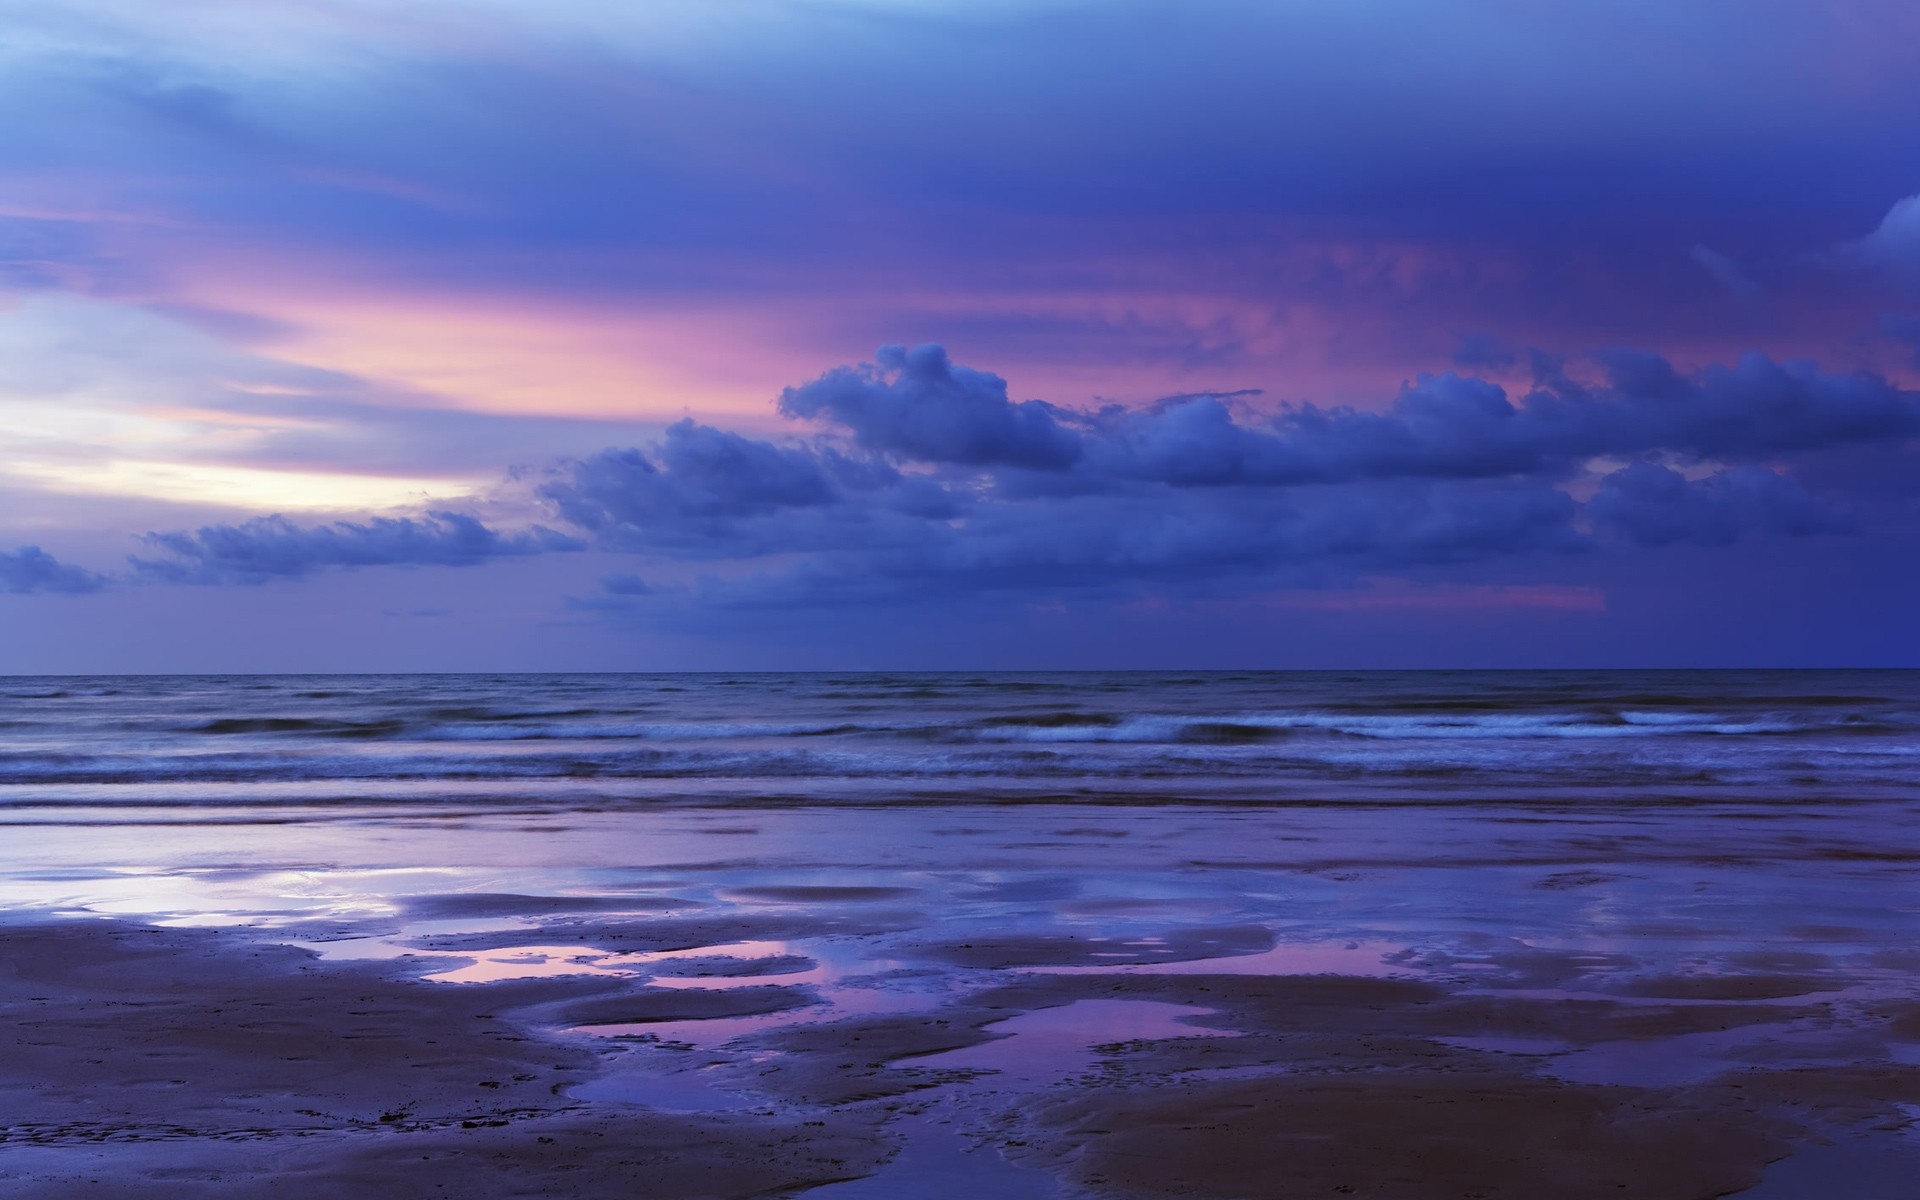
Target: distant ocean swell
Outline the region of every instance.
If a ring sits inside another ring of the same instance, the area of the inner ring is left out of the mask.
[[[1920,749],[1920,672],[1864,672],[1496,673],[777,676],[462,676],[17,679],[0,683],[0,806],[52,801],[37,788],[91,786],[99,803],[139,802],[138,787],[197,783],[224,788],[334,780],[377,798],[381,786],[436,781],[849,781],[863,803],[922,785],[991,780],[996,797],[1029,786],[1048,795],[1150,791],[1155,779],[1183,798],[1232,782],[1240,799],[1258,799],[1257,783],[1323,783],[1332,802],[1343,784],[1438,789],[1445,780],[1508,789],[1582,786],[1861,790],[1899,788]]]

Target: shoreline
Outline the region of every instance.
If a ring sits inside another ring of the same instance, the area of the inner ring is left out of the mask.
[[[315,928],[203,928],[81,917],[0,925],[0,1008],[12,1043],[0,1063],[0,1175],[10,1195],[53,1198],[92,1188],[130,1197],[462,1194],[685,1197],[881,1195],[859,1185],[920,1172],[918,1196],[961,1165],[1011,1196],[1559,1196],[1716,1197],[1763,1185],[1769,1166],[1823,1141],[1854,1147],[1851,1159],[1903,1161],[1920,1098],[1920,999],[1804,953],[1751,957],[1741,975],[1652,974],[1592,952],[1487,945],[1475,963],[1383,958],[1372,974],[1284,973],[1288,945],[1262,925],[1192,926],[1127,914],[1134,936],[1011,932],[964,940],[901,905],[897,888],[742,885],[757,907],[637,905],[632,897],[452,893],[408,902],[433,932],[387,935],[345,922],[320,947],[384,938],[401,957],[332,960],[284,943]],[[1712,1069],[1699,1079],[1582,1081],[1566,1064],[1593,1063],[1681,1046]],[[1824,1054],[1845,1053],[1842,1029],[1856,1060],[1818,1066],[1739,1060],[1785,1035],[1827,1037]],[[461,961],[510,977],[491,982],[432,982]],[[602,954],[615,971],[512,979],[513,972],[591,967],[584,954]]]

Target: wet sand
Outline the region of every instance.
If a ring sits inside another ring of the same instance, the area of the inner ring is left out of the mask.
[[[876,1197],[1607,1197],[1792,1199],[1847,1177],[1850,1200],[1890,1199],[1920,1165],[1920,947],[1911,912],[1915,859],[1890,827],[1873,858],[1835,858],[1859,830],[1757,824],[1709,842],[1668,817],[1500,824],[1452,813],[1353,834],[1353,815],[1035,809],[959,812],[671,814],[647,826],[577,813],[555,823],[480,814],[405,829],[317,824],[289,864],[283,834],[184,827],[163,847],[14,829],[40,868],[11,875],[12,923],[0,925],[0,1185],[9,1196]]]

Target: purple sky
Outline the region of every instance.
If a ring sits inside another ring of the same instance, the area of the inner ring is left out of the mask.
[[[0,103],[13,117],[0,147],[0,671],[1189,666],[1920,665],[1920,105],[1920,9],[1902,0],[1135,2],[1128,0],[547,0],[1,0]]]

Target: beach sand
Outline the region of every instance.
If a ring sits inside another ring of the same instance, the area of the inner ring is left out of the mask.
[[[514,1011],[570,1003],[607,991],[609,981],[573,978],[469,987],[424,984],[389,965],[318,963],[311,953],[218,932],[88,920],[7,929],[0,986],[6,1050],[0,1058],[0,1187],[16,1197],[361,1196],[749,1196],[859,1175],[874,1168],[887,1149],[869,1112],[685,1114],[569,1102],[562,1089],[595,1075],[598,1057],[580,1044],[557,1041],[511,1018]]]
[[[1060,896],[1057,873],[1003,859],[963,871],[880,870],[873,885],[807,883],[757,860],[726,859],[605,895],[451,891],[397,897],[381,912],[163,924],[99,914],[19,921],[0,930],[0,1184],[9,1197],[600,1197],[902,1196],[1107,1197],[1618,1197],[1697,1200],[1770,1186],[1769,1166],[1834,1147],[1887,1177],[1914,1152],[1907,1130],[1920,1104],[1920,1000],[1911,994],[1913,948],[1894,935],[1857,926],[1801,926],[1798,950],[1754,933],[1704,971],[1645,953],[1482,934],[1361,941],[1244,920],[1196,887]],[[1393,901],[1379,866],[1306,872],[1346,908]],[[1615,874],[1558,864],[1524,867],[1534,896],[1605,888]],[[1044,821],[994,833],[1001,846],[1044,841]],[[791,846],[802,832],[767,828],[747,840]],[[1645,912],[1641,938],[1673,937]]]

